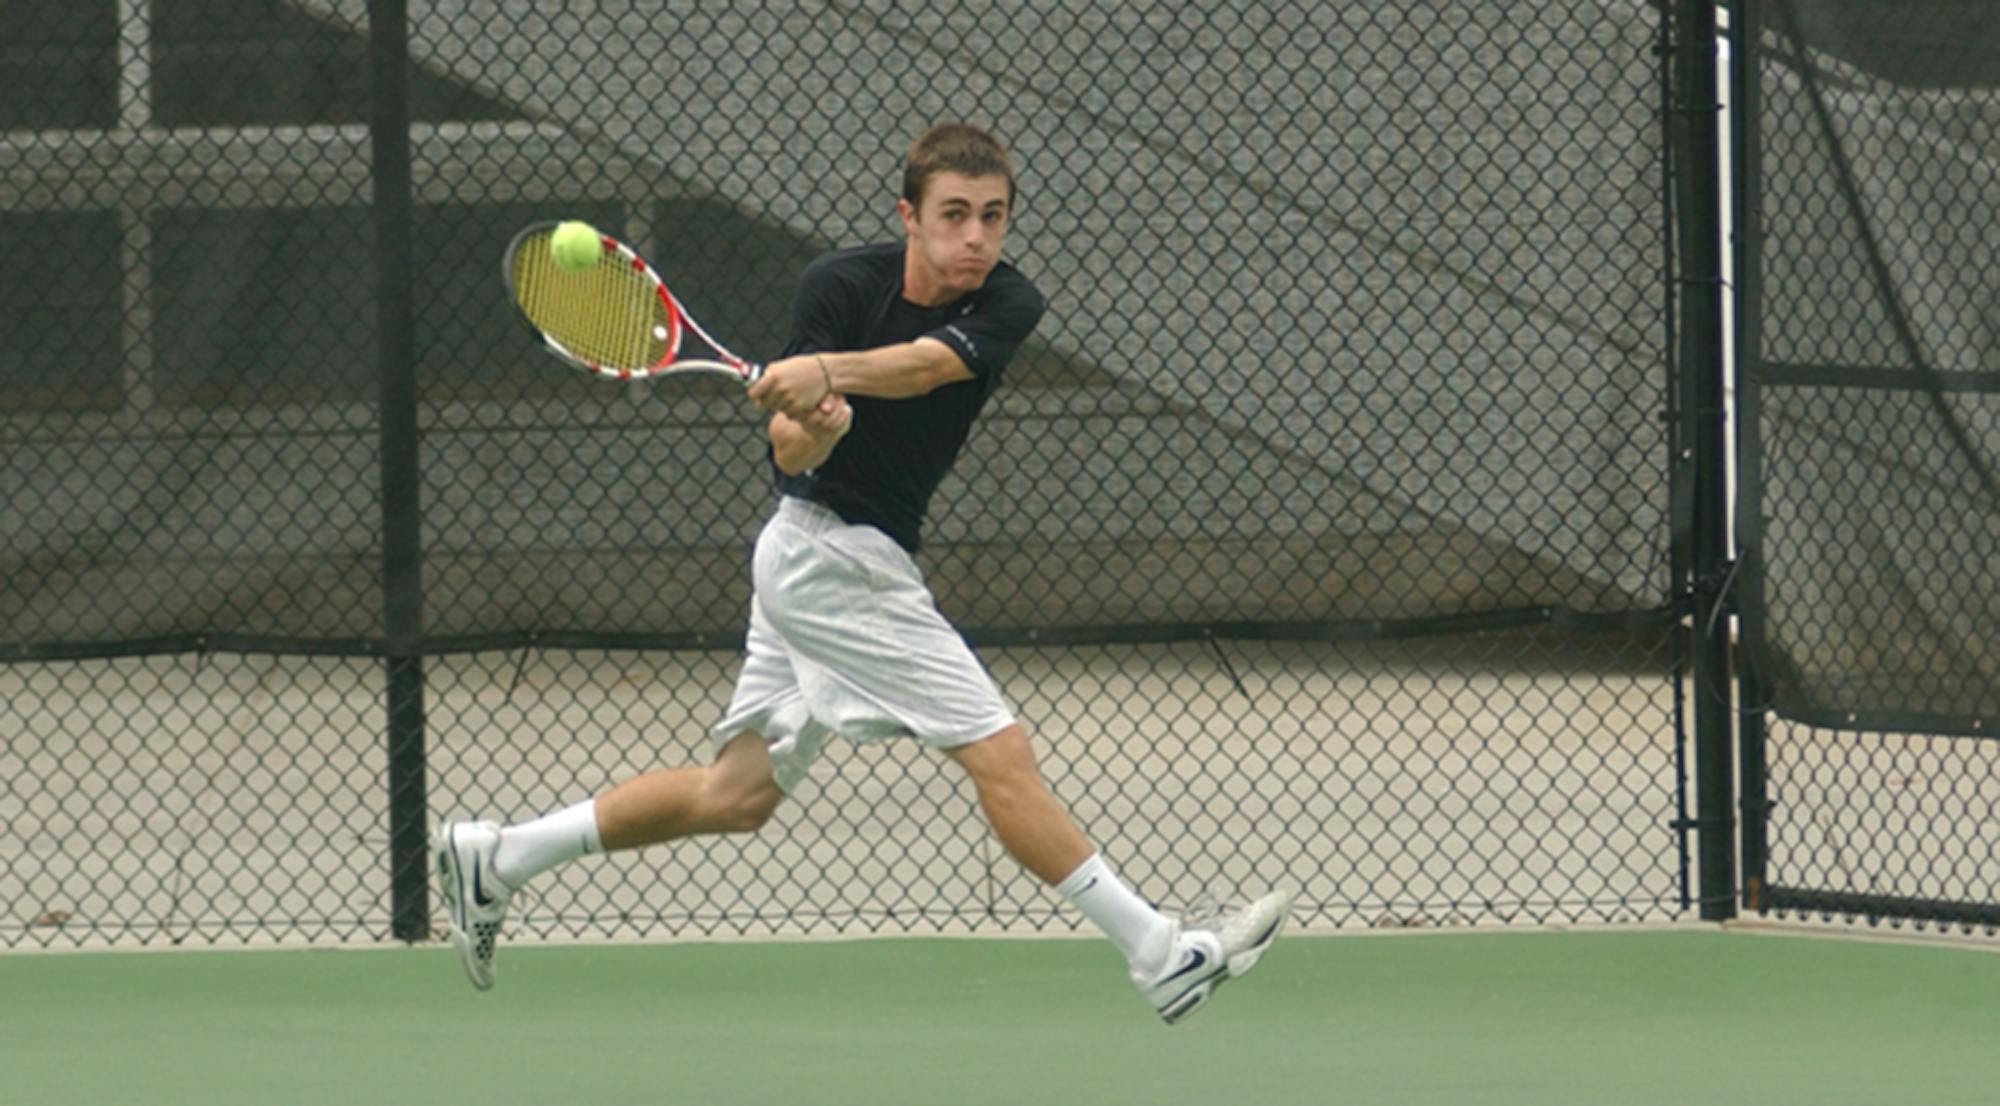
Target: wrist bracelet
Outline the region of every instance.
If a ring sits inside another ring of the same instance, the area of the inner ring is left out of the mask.
[[[831,380],[829,371],[822,355],[815,354],[816,359],[822,371],[823,379],[825,386],[825,390],[824,394],[829,395],[833,393],[834,389]]]

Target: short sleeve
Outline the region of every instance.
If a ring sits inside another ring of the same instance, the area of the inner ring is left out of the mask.
[[[937,326],[925,335],[950,347],[975,377],[990,381],[995,380],[1039,322],[1046,309],[1044,299],[1034,285],[1012,267],[1003,265],[992,271],[985,286],[965,299],[961,314]]]
[[[855,337],[847,332],[863,314],[857,305],[863,295],[852,275],[833,255],[810,263],[801,275],[793,300],[788,341],[780,356],[785,357],[808,353],[852,348]]]

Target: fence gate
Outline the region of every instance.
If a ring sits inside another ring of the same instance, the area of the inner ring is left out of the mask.
[[[1742,441],[1739,533],[1747,674],[1742,688],[1745,904],[1758,910],[1995,928],[2000,909],[2000,496],[1994,477],[2000,450],[2000,60],[2000,21],[1958,3],[1753,0],[1736,13],[1737,306]]]

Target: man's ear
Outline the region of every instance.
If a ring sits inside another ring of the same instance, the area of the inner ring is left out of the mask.
[[[917,210],[906,198],[898,198],[897,203],[897,210],[908,232],[914,234],[918,229],[917,216]]]

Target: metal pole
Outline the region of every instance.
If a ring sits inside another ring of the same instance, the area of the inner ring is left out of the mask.
[[[1758,29],[1763,18],[1761,0],[1737,0],[1731,14],[1731,129],[1733,182],[1734,334],[1738,439],[1737,492],[1741,503],[1756,505],[1761,490],[1761,446],[1758,441],[1761,387],[1755,369],[1761,356],[1761,101]],[[1745,664],[1739,682],[1739,699],[1752,707],[1738,712],[1742,907],[1753,912],[1765,911],[1764,890],[1767,875],[1769,796],[1765,745],[1767,692],[1754,667]],[[1746,657],[1755,657],[1762,613],[1761,522],[1757,509],[1737,513],[1737,537],[1743,569],[1736,594],[1742,618],[1740,633]]]
[[[1734,715],[1726,582],[1729,573],[1725,439],[1719,119],[1716,79],[1717,23],[1715,0],[1679,0],[1676,6],[1676,183],[1682,282],[1679,363],[1687,424],[1683,440],[1693,466],[1692,574],[1683,584],[1691,593],[1690,656],[1692,660],[1699,910],[1703,920],[1721,920],[1735,915]]]
[[[371,174],[376,245],[385,650],[388,819],[392,934],[406,942],[429,937],[427,814],[424,717],[423,626],[411,243],[412,195],[407,88],[408,70],[406,0],[369,0]]]

